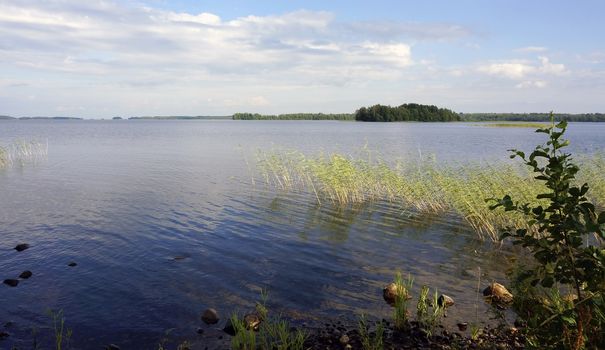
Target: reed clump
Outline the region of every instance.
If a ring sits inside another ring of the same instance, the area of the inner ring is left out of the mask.
[[[544,184],[534,180],[526,168],[503,163],[474,165],[470,164],[440,165],[433,161],[404,162],[388,163],[376,157],[358,158],[349,157],[339,154],[320,154],[312,157],[293,151],[272,151],[258,154],[258,165],[267,183],[283,191],[299,190],[311,192],[319,204],[326,202],[334,205],[343,206],[379,201],[386,201],[400,206],[404,209],[424,214],[454,213],[463,220],[483,239],[499,240],[499,229],[511,226],[534,230],[520,215],[488,210],[485,200],[489,198],[498,198],[508,193],[525,202],[539,204],[541,200],[535,198],[544,191]],[[580,179],[589,178],[593,188],[591,200],[597,205],[605,205],[605,159],[602,155],[584,159]]]
[[[28,162],[33,162],[45,158],[48,153],[48,144],[35,141],[27,141],[19,140],[4,146],[0,146],[0,169],[12,166],[12,165],[19,164],[23,165]]]

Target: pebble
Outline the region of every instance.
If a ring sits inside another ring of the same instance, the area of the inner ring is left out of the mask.
[[[201,317],[202,321],[207,324],[216,324],[219,320],[218,314],[216,310],[212,308],[209,308],[204,311]]]
[[[21,243],[23,244],[18,244],[14,249],[18,252],[24,251],[30,247],[30,245],[26,243]]]
[[[6,279],[2,282],[5,284],[11,287],[16,287],[18,285],[19,281],[20,280],[12,279]]]
[[[252,330],[257,330],[261,322],[261,319],[256,314],[252,313],[253,314],[248,314],[244,316],[244,323],[247,329]]]
[[[106,350],[120,350],[120,347],[114,344],[109,344],[106,348]]]
[[[467,327],[468,327],[468,323],[466,322],[459,322],[461,323],[457,323],[457,326],[460,331],[466,331]]]
[[[444,307],[449,307],[453,305],[454,305],[454,301],[451,297],[444,294],[443,294],[439,296],[438,301],[439,306]]]
[[[350,339],[349,339],[348,335],[345,334],[340,337],[339,342],[344,345],[349,343]]]
[[[198,328],[196,332],[198,333],[196,334],[200,334],[200,335],[204,333],[204,329],[200,328]]]
[[[27,270],[25,271],[23,271],[19,276],[19,278],[23,279],[27,279],[31,277],[34,274],[31,271]]]

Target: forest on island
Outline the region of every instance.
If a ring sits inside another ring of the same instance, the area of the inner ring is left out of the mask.
[[[382,122],[413,121],[431,122],[460,121],[460,115],[454,111],[444,108],[440,108],[433,105],[426,105],[413,103],[409,103],[394,107],[379,104],[369,107],[363,107],[356,111],[355,116],[355,120],[359,121]]]

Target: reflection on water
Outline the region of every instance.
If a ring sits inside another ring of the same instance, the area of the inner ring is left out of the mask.
[[[313,154],[321,150],[345,153],[361,149],[366,142],[387,158],[416,157],[419,148],[442,159],[506,159],[506,148],[535,144],[535,135],[525,129],[497,130],[461,124],[402,124],[386,125],[322,122],[275,122],[257,123],[235,122],[86,122],[0,121],[0,144],[17,138],[49,140],[48,160],[31,166],[0,170],[0,279],[12,278],[29,269],[34,275],[14,288],[0,286],[0,325],[12,320],[10,344],[28,348],[31,344],[31,328],[37,328],[43,342],[50,334],[50,321],[45,312],[46,308],[63,309],[68,325],[74,329],[74,344],[80,348],[99,348],[102,344],[116,343],[125,348],[154,348],[169,328],[174,338],[195,338],[202,310],[214,306],[224,317],[234,310],[251,308],[263,287],[270,290],[269,306],[275,311],[297,319],[314,320],[342,315],[351,317],[360,312],[389,318],[391,309],[382,301],[381,290],[398,269],[415,277],[415,294],[423,283],[452,296],[457,301],[446,322],[474,321],[476,307],[486,320],[488,307],[475,299],[479,266],[482,284],[503,280],[511,253],[508,247],[495,248],[488,243],[481,243],[454,215],[419,215],[382,202],[351,208],[318,205],[308,193],[277,193],[260,185],[253,186],[242,152],[251,160],[256,149],[267,150],[277,145]],[[570,137],[582,140],[576,147],[590,151],[603,147],[602,126],[571,126]],[[26,241],[32,248],[18,254],[11,248]],[[71,261],[78,262],[76,267],[66,266]]]

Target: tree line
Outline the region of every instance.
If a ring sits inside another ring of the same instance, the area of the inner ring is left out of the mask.
[[[356,111],[355,116],[355,120],[359,121],[382,122],[411,121],[433,122],[456,121],[460,121],[460,115],[457,113],[445,108],[440,108],[433,105],[425,105],[413,103],[409,103],[394,107],[379,104],[369,107],[363,107]]]
[[[266,115],[255,113],[235,113],[232,117],[233,120],[355,120],[354,115],[345,113],[337,114],[311,113],[296,113],[288,114],[270,115]]]
[[[550,121],[550,113],[461,113],[460,115],[462,121],[518,121],[537,122]],[[605,122],[605,114],[601,113],[586,113],[580,114],[558,113],[554,117],[556,121],[560,121],[564,120],[570,122]]]

